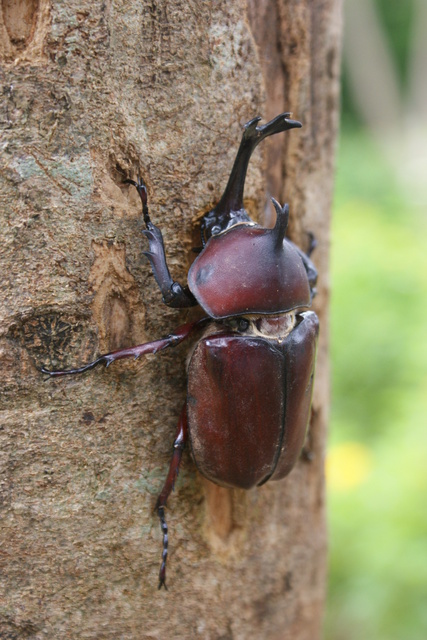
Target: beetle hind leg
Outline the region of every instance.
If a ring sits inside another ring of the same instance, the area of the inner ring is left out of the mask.
[[[163,543],[162,560],[159,575],[159,590],[163,587],[167,590],[166,581],[166,565],[168,553],[168,528],[165,516],[165,508],[169,497],[174,488],[175,483],[178,476],[182,455],[184,449],[188,438],[187,417],[186,404],[184,404],[180,417],[173,446],[173,453],[169,468],[169,471],[163,488],[157,500],[155,509],[160,519],[160,525],[163,537]]]

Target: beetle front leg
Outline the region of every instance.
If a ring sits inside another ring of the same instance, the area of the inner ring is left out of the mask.
[[[165,509],[167,502],[169,496],[173,490],[178,475],[182,457],[182,454],[188,438],[187,416],[186,405],[185,403],[180,416],[173,446],[173,453],[169,468],[169,471],[163,488],[157,500],[155,508],[158,514],[160,521],[160,525],[163,536],[163,542],[162,561],[159,574],[159,590],[163,586],[166,590],[166,566],[168,551],[168,528],[165,517]]]
[[[162,294],[162,299],[165,304],[173,308],[185,308],[197,305],[197,301],[186,285],[184,288],[177,282],[172,279],[167,265],[162,233],[160,229],[150,222],[146,229],[142,232],[149,242],[149,251],[143,251],[143,254],[147,257],[150,262],[154,276]]]
[[[163,238],[161,230],[151,222],[148,209],[147,200],[147,193],[146,186],[140,177],[137,182],[130,180],[124,181],[136,187],[142,203],[143,215],[146,228],[142,233],[147,239],[149,243],[149,251],[143,251],[144,255],[149,259],[154,276],[162,294],[163,302],[168,306],[175,308],[184,308],[197,305],[197,302],[188,287],[183,287],[172,279],[167,264]]]

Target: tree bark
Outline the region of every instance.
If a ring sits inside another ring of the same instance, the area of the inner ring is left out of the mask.
[[[328,229],[338,105],[339,0],[183,1],[64,2],[43,0],[2,0],[0,7],[0,43],[2,96],[1,207],[2,211],[0,352],[1,356],[0,496],[1,518],[0,638],[91,638],[316,639],[320,634],[325,588],[326,539],[324,509],[323,462],[328,400]],[[304,129],[276,136],[261,144],[250,163],[245,194],[246,209],[262,220],[269,219],[269,195],[291,204],[291,238],[306,250],[311,231],[319,242],[313,258],[319,270],[319,285],[314,307],[320,316],[321,332],[313,410],[305,452],[288,479],[247,492],[223,490],[203,480],[186,452],[176,490],[169,502],[170,552],[168,570],[169,591],[156,591],[162,539],[153,507],[167,471],[175,427],[185,395],[185,347],[67,379],[45,380],[36,367],[68,367],[91,360],[96,354],[160,337],[194,315],[165,308],[145,257],[140,204],[135,190],[122,181],[140,174],[147,183],[152,220],[162,228],[173,277],[184,284],[197,236],[197,220],[220,199],[241,136],[241,125],[259,113],[266,120],[287,109],[303,122]]]

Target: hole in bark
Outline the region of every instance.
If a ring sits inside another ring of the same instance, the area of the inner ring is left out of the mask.
[[[39,8],[39,0],[2,0],[3,21],[11,42],[18,50],[23,50],[32,38]]]
[[[121,347],[129,337],[130,329],[130,320],[125,301],[114,295],[106,299],[104,306],[104,317],[106,332],[109,337],[110,349],[116,349]]]
[[[110,177],[117,186],[123,191],[128,190],[128,186],[124,184],[124,180],[129,178],[137,180],[138,175],[142,175],[144,178],[145,170],[141,173],[139,158],[135,148],[130,142],[122,148],[117,148],[111,151],[110,152],[107,167],[108,172]]]

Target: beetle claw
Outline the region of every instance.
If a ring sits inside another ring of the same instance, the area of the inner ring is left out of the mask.
[[[141,232],[143,236],[147,238],[150,243],[153,242],[163,243],[162,233],[159,228],[154,225],[150,223],[149,227]]]
[[[142,235],[148,239],[150,241],[153,237],[154,234],[153,234],[151,230],[142,230]]]

